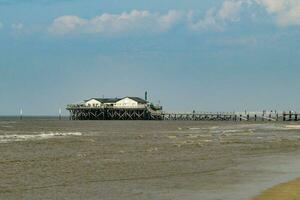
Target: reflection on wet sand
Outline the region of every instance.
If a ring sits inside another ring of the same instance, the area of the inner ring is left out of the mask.
[[[298,180],[291,181],[286,183],[280,184],[272,188],[265,191],[260,195],[252,199],[255,200],[299,200],[300,198],[300,179],[296,179]]]

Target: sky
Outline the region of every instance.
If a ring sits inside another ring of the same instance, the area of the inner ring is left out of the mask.
[[[166,111],[227,111],[300,110],[300,0],[140,0],[91,0],[87,1],[73,0],[0,0],[0,115],[17,115],[22,107],[24,115],[57,115],[59,108],[65,111],[66,104],[79,102],[90,97],[103,97],[143,96],[147,90],[152,103],[160,103]]]

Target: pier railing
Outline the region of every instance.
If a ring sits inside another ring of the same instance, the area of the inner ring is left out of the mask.
[[[286,113],[285,111],[280,113],[276,112],[204,112],[182,113],[173,113],[163,112],[161,117],[165,120],[184,120],[205,121],[203,120],[211,121],[215,120],[216,121],[300,121],[300,113],[291,111],[287,112]]]

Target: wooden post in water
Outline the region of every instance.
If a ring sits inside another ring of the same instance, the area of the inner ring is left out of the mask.
[[[299,114],[295,113],[295,121],[298,121],[298,115]]]
[[[251,120],[250,119],[250,115],[248,113],[247,115],[247,121]]]
[[[257,121],[257,114],[254,115],[254,120]]]
[[[69,120],[72,120],[73,116],[73,112],[71,111],[69,112],[70,116],[69,114]]]
[[[292,121],[292,113],[293,112],[289,111],[289,121]]]
[[[276,113],[276,121],[279,121],[279,115],[280,114]]]
[[[286,114],[284,110],[283,115],[283,121],[286,121]]]
[[[20,120],[24,119],[23,118],[23,111],[21,107],[20,112]]]
[[[59,108],[59,120],[61,120],[61,116],[62,112],[61,108]]]

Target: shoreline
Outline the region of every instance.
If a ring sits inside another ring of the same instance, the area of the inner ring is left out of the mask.
[[[288,182],[282,183],[264,191],[259,195],[254,197],[252,200],[283,200],[300,199],[300,189],[299,191],[300,185],[300,178],[293,180]]]
[[[242,171],[246,172],[240,178],[238,175],[237,179],[239,182],[219,191],[215,190],[216,193],[211,193],[209,192],[205,199],[210,200],[220,198],[224,199],[237,200],[288,200],[293,199],[292,193],[288,193],[287,198],[273,198],[278,196],[276,192],[280,186],[280,189],[283,185],[293,183],[295,180],[299,182],[297,189],[299,190],[300,186],[300,171],[298,167],[300,162],[299,149],[295,149],[294,151],[286,152],[280,152],[269,154],[257,155],[254,157],[242,158],[240,164],[232,169],[234,172],[243,170]],[[270,191],[268,190],[272,190],[274,196],[265,196],[265,192]],[[300,192],[299,195],[296,199],[300,199]],[[227,169],[225,173],[228,173]]]

